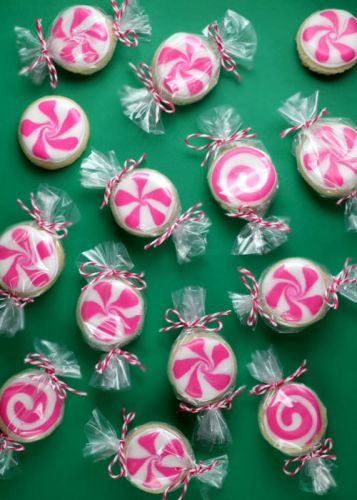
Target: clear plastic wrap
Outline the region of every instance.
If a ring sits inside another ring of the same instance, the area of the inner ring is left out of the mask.
[[[249,291],[248,295],[233,293],[229,294],[235,311],[241,323],[254,328],[260,315],[274,330],[283,333],[295,333],[313,324],[323,318],[330,308],[337,309],[339,304],[338,294],[344,295],[347,299],[357,303],[357,264],[351,264],[351,260],[347,259],[341,271],[335,276],[321,266],[309,260],[302,258],[289,258],[278,262],[265,270],[258,281],[250,271],[244,268],[238,268],[241,281]]]
[[[197,477],[203,487],[210,487],[221,488],[227,472],[228,464],[228,456],[223,456],[204,461],[196,461],[191,446],[184,436],[175,428],[163,423],[152,422],[135,428],[128,433],[128,426],[135,417],[135,413],[127,413],[122,409],[123,423],[120,436],[118,436],[114,428],[98,410],[94,410],[85,430],[87,441],[83,454],[96,460],[111,459],[108,468],[109,476],[114,479],[125,477],[136,487],[149,493],[162,494],[164,499],[172,491],[181,489],[180,498],[183,499],[186,493],[189,482],[193,477]]]
[[[147,133],[158,134],[165,133],[161,117],[162,112],[170,114],[175,113],[175,105],[186,105],[200,100],[212,90],[218,81],[221,67],[226,71],[231,72],[240,80],[237,66],[251,68],[257,44],[256,34],[249,20],[229,9],[220,23],[215,22],[206,27],[202,36],[188,33],[176,33],[163,42],[156,51],[150,67],[144,63],[140,63],[138,67],[131,64],[132,68],[145,87],[140,89],[128,86],[124,86],[119,94],[124,114]]]
[[[253,378],[260,382],[249,393],[264,396],[260,406],[258,420],[260,429],[263,436],[270,444],[290,457],[284,461],[283,470],[286,475],[293,476],[300,473],[301,489],[321,495],[326,493],[337,484],[332,474],[332,470],[336,457],[331,451],[334,444],[330,438],[324,439],[327,427],[327,412],[317,395],[305,385],[295,381],[307,371],[305,360],[294,373],[284,378],[279,362],[271,347],[268,351],[258,351],[252,354],[252,361],[248,365],[248,369]]]

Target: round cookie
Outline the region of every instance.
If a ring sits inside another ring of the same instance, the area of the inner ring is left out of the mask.
[[[116,44],[116,38],[113,31],[112,20],[109,16],[105,15],[102,11],[91,6],[83,5],[77,5],[63,10],[56,18],[51,28],[48,40],[48,46],[50,55],[54,62],[63,68],[73,73],[90,74],[102,69],[110,60],[113,54]]]
[[[63,268],[64,262],[64,254],[60,241],[44,230],[31,223],[21,223],[8,228],[0,237],[0,286],[6,290],[11,292],[18,296],[29,297],[35,297],[40,295],[53,285]]]
[[[192,467],[194,463],[194,457],[192,449],[186,438],[177,430],[169,425],[152,422],[138,427],[128,434],[125,443],[124,454],[128,472],[127,479],[138,488],[144,491],[157,494],[162,493],[169,487],[177,483],[187,473],[186,470]]]
[[[173,223],[180,214],[180,202],[176,189],[169,179],[164,175],[157,171],[149,169],[140,169],[129,173],[115,186],[112,192],[110,200],[110,204],[113,215],[118,225],[130,233],[138,236],[147,237],[155,237],[163,234],[168,227]]]
[[[18,137],[20,145],[24,153],[31,162],[40,167],[52,170],[60,169],[73,163],[82,153],[87,145],[89,134],[89,124],[86,115],[81,107],[73,100],[60,96],[46,96],[35,101],[26,108],[20,120],[18,131]]]
[[[304,66],[314,72],[326,75],[331,75],[343,72],[352,67],[357,62],[357,19],[347,11],[339,9],[326,9],[326,10],[315,12],[303,22],[296,36],[298,54]]]
[[[210,165],[208,176],[208,181],[211,192],[216,201],[227,211],[233,212],[242,207],[247,206],[258,210],[267,206],[275,194],[278,184],[277,174],[274,166],[268,154],[262,150],[248,143],[241,143],[221,149]]]
[[[325,434],[327,426],[327,414],[326,409],[315,393],[309,388],[302,384],[294,383],[290,383],[268,392],[260,405],[258,421],[261,432],[264,438],[274,447],[289,455],[299,455],[311,451],[322,439]]]
[[[153,81],[160,94],[174,104],[185,105],[201,100],[206,94],[210,92],[217,82],[220,74],[220,57],[214,45],[204,37],[187,33],[176,33],[164,41],[158,48],[155,53],[151,66],[153,77]]]
[[[130,342],[140,333],[144,318],[144,301],[141,293],[121,280],[116,278],[105,278],[95,282],[89,283],[80,295],[77,306],[77,322],[82,333],[85,339],[90,346],[102,351],[108,351],[115,347],[120,347],[125,345]]]
[[[289,258],[280,261],[266,270],[261,278],[259,286],[259,300],[265,312],[277,323],[279,327],[295,329],[300,329],[308,326],[323,318],[329,309],[325,299],[325,293],[330,283],[330,278],[322,268],[311,261],[301,258]]]
[[[234,387],[237,373],[237,364],[235,356],[229,344],[217,334],[205,332],[199,329],[194,329],[180,335],[172,348],[168,364],[168,377],[179,398],[195,406],[205,405],[222,400]]]
[[[296,152],[297,162],[300,173],[309,185],[316,191],[323,196],[330,197],[342,197],[350,193],[357,188],[357,130],[352,127],[342,123],[329,120],[322,120],[317,123],[308,129],[306,133],[302,135],[297,147]]]
[[[21,442],[31,442],[40,440],[52,433],[60,423],[62,419],[64,408],[64,400],[59,398],[57,392],[53,388],[48,378],[41,372],[37,370],[30,370],[16,375],[7,381],[0,391],[0,427],[3,432],[12,439]]]

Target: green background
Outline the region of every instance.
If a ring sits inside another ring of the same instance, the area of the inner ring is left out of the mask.
[[[3,500],[52,499],[73,498],[136,499],[151,498],[124,480],[114,481],[106,474],[106,463],[92,463],[81,456],[85,440],[83,428],[93,408],[98,407],[120,430],[120,407],[137,411],[136,425],[158,419],[173,424],[190,436],[195,417],[176,413],[177,403],[166,376],[167,356],[177,333],[159,334],[164,310],[171,305],[170,292],[188,285],[200,285],[207,288],[207,312],[222,310],[230,306],[226,291],[244,291],[235,270],[239,264],[248,267],[258,276],[269,264],[288,256],[303,256],[325,264],[330,271],[337,274],[348,255],[356,258],[356,236],[344,232],[343,208],[336,207],[333,201],[321,199],[300,179],[291,150],[291,137],[281,139],[278,132],[286,125],[276,111],[281,101],[299,90],[308,95],[320,88],[320,107],[326,106],[333,116],[357,120],[356,97],[357,69],[333,78],[319,77],[302,68],[295,51],[294,38],[301,21],[315,10],[336,6],[357,13],[355,0],[326,1],[322,0],[178,0],[142,0],[153,25],[152,42],[133,49],[118,45],[111,63],[102,71],[91,77],[77,77],[60,70],[57,93],[75,99],[86,110],[91,126],[91,136],[87,154],[91,147],[104,151],[115,149],[120,160],[148,153],[146,164],[167,174],[178,187],[183,208],[201,200],[213,223],[206,256],[180,268],[177,263],[172,241],[155,250],[143,251],[144,240],[130,236],[116,226],[108,209],[97,209],[103,194],[84,190],[79,183],[79,161],[62,171],[48,172],[32,166],[21,153],[16,136],[18,120],[24,108],[34,100],[51,92],[47,83],[35,88],[28,79],[17,76],[18,65],[13,30],[15,24],[32,27],[37,16],[42,16],[45,30],[61,9],[72,4],[69,0],[0,1],[0,37],[2,65],[0,91],[3,98],[1,110],[1,173],[0,220],[2,229],[26,218],[16,203],[17,196],[28,201],[28,194],[43,181],[70,192],[81,212],[81,222],[72,228],[64,243],[67,261],[62,277],[51,290],[26,308],[26,329],[11,339],[0,339],[0,383],[23,368],[23,358],[32,348],[33,338],[38,337],[64,343],[76,353],[83,369],[83,381],[75,381],[75,387],[85,388],[99,354],[84,343],[76,325],[75,316],[76,302],[83,282],[74,264],[78,254],[102,241],[117,239],[127,245],[137,270],[144,270],[148,284],[146,324],[142,335],[130,348],[147,366],[147,375],[132,368],[132,390],[124,393],[105,393],[89,388],[87,399],[69,395],[63,424],[48,439],[29,445],[21,457],[22,474],[15,479],[0,483],[0,495]],[[166,136],[148,136],[124,117],[116,94],[123,84],[138,85],[128,66],[128,61],[149,61],[161,40],[178,31],[198,32],[210,22],[222,16],[227,8],[235,9],[251,20],[258,34],[258,48],[252,72],[241,71],[243,78],[239,84],[231,75],[222,74],[218,86],[201,103],[178,109],[174,116],[165,116]],[[271,214],[288,214],[293,230],[287,244],[267,256],[233,257],[230,253],[234,239],[243,223],[228,219],[210,196],[205,179],[206,172],[200,168],[201,154],[185,148],[183,136],[197,130],[196,120],[199,113],[222,103],[236,106],[244,120],[244,126],[252,126],[269,151],[279,173],[280,189],[270,210]],[[329,421],[328,436],[333,437],[338,458],[338,489],[326,497],[342,500],[355,499],[356,437],[356,306],[341,298],[340,309],[304,332],[292,336],[273,333],[261,320],[254,334],[240,326],[235,315],[225,319],[224,334],[235,350],[240,368],[237,384],[253,385],[245,367],[252,351],[273,344],[289,375],[306,356],[310,370],[302,379],[317,392],[328,408]],[[298,490],[298,478],[287,478],[281,469],[284,456],[266,443],[259,433],[256,420],[259,399],[246,393],[238,397],[232,410],[226,414],[235,442],[229,449],[230,471],[223,489],[211,495],[217,499],[300,499],[308,496]],[[199,498],[197,486],[192,481],[187,499]],[[109,11],[109,1],[94,0],[87,2]],[[197,449],[197,457],[206,456]]]

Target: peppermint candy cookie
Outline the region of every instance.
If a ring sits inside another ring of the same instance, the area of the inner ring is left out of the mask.
[[[37,441],[51,434],[60,423],[62,419],[64,408],[64,400],[59,397],[58,393],[53,387],[50,380],[44,374],[37,370],[22,372],[7,381],[1,390],[0,395],[0,427],[3,432],[12,439],[21,442],[28,442]]]
[[[331,75],[343,72],[354,66],[357,60],[357,19],[347,11],[339,9],[329,9],[321,11],[315,12],[303,22],[297,34],[297,48],[299,56],[304,66],[314,72],[327,75]]]
[[[161,96],[167,99],[174,104],[184,105],[195,102],[203,98],[217,83],[220,72],[220,57],[214,44],[209,39],[198,35],[186,33],[176,33],[164,41],[157,49],[151,65],[153,81]]]
[[[0,237],[0,287],[20,297],[34,297],[40,295],[53,285],[63,268],[64,262],[64,255],[61,243],[48,232],[31,223],[21,223],[8,228]]]
[[[60,96],[49,96],[38,99],[26,108],[20,120],[18,131],[18,137],[20,145],[24,153],[31,162],[40,167],[51,170],[60,169],[73,163],[82,153],[86,147],[89,136],[89,124],[86,115],[81,107],[73,100]]]

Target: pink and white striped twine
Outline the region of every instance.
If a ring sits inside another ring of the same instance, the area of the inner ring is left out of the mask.
[[[9,437],[4,433],[0,431],[0,452],[7,450],[18,452],[25,450],[25,448],[23,444],[17,442]]]
[[[357,269],[357,264],[351,264],[351,258],[348,258],[339,274],[333,277],[330,284],[326,290],[325,295],[325,301],[328,306],[336,310],[339,304],[338,293],[338,287],[344,284],[353,283],[357,284],[357,278],[350,278],[351,272]]]
[[[291,476],[298,474],[307,462],[312,459],[324,459],[331,460],[335,461],[337,457],[335,454],[330,453],[333,447],[333,442],[331,438],[328,438],[316,448],[310,452],[293,458],[288,459],[284,461],[283,470],[286,475]],[[290,464],[294,464],[296,463],[298,464],[296,468],[292,470],[289,469]]]
[[[256,133],[250,133],[251,128],[245,128],[232,133],[230,136],[222,138],[223,137],[217,137],[209,134],[193,133],[186,136],[184,140],[185,144],[190,148],[196,150],[208,150],[201,164],[202,167],[204,167],[212,154],[222,145],[242,139],[256,138]],[[191,144],[189,141],[196,138],[206,140],[206,142],[201,145]]]
[[[271,221],[264,219],[257,214],[251,207],[247,206],[243,206],[238,208],[236,212],[227,212],[226,215],[232,218],[239,218],[258,225],[262,227],[273,229],[288,233],[291,232],[291,228],[283,220]]]
[[[235,61],[228,53],[225,47],[222,39],[220,35],[217,22],[210,24],[207,29],[209,37],[214,41],[216,45],[220,55],[222,68],[228,72],[232,72],[239,81],[241,78],[237,70],[237,65]]]
[[[144,272],[136,273],[127,270],[113,269],[106,266],[93,261],[87,261],[80,265],[79,270],[80,274],[85,277],[90,278],[94,278],[87,285],[82,288],[82,291],[86,290],[89,285],[106,278],[116,277],[121,279],[129,285],[137,290],[142,291],[146,289],[147,285],[143,278],[144,276]],[[87,267],[90,268],[96,267],[100,270],[91,272],[86,270]]]
[[[241,393],[245,390],[245,385],[228,394],[225,398],[218,402],[213,403],[196,407],[189,406],[184,403],[179,403],[179,410],[184,412],[188,412],[194,414],[199,413],[204,411],[215,410],[219,410],[223,409],[230,410],[232,406],[233,400],[237,395]]]
[[[250,390],[250,394],[258,395],[262,395],[269,391],[280,387],[294,381],[303,374],[309,370],[306,367],[307,362],[308,361],[304,360],[297,369],[294,373],[285,378],[283,378],[275,382],[268,384],[260,384],[256,385]]]
[[[353,190],[352,192],[339,199],[336,203],[338,205],[340,205],[349,199],[351,199],[357,197],[357,190]]]
[[[105,355],[104,359],[99,362],[95,365],[95,371],[100,374],[103,374],[107,369],[113,357],[119,356],[123,358],[130,364],[134,366],[138,366],[142,371],[147,371],[143,364],[139,361],[138,357],[131,353],[117,348],[113,348]]]
[[[160,329],[160,332],[164,332],[169,331],[176,329],[188,328],[200,328],[208,332],[218,332],[222,329],[223,325],[222,320],[217,318],[231,314],[232,310],[227,310],[205,315],[196,319],[193,321],[186,321],[183,317],[179,312],[179,311],[173,308],[166,309],[164,316],[165,320],[171,325]]]
[[[136,414],[133,412],[126,414],[126,410],[123,408],[121,412],[123,420],[121,435],[118,445],[118,450],[115,456],[108,466],[108,473],[110,477],[114,479],[118,479],[122,477],[128,477],[128,472],[124,450],[126,437],[128,429],[128,425],[135,419]],[[120,468],[117,474],[113,472],[113,468],[118,462]]]
[[[13,301],[16,306],[17,307],[22,308],[26,306],[28,304],[34,301],[34,299],[30,297],[21,297],[14,294],[13,292],[0,289],[0,296],[4,297],[4,299],[9,299]]]
[[[120,22],[123,16],[125,11],[129,5],[129,0],[123,0],[120,9],[116,1],[117,0],[111,0],[111,5],[113,9],[114,13],[113,29],[116,37],[120,42],[127,46],[136,47],[138,44],[138,36],[135,30],[130,28],[123,31],[120,28]]]
[[[305,128],[305,129],[310,127],[315,123],[323,116],[328,114],[329,113],[326,108],[323,108],[322,111],[315,116],[311,119],[304,122],[283,130],[280,134],[280,136],[284,138],[287,135],[292,132],[295,131]]]

